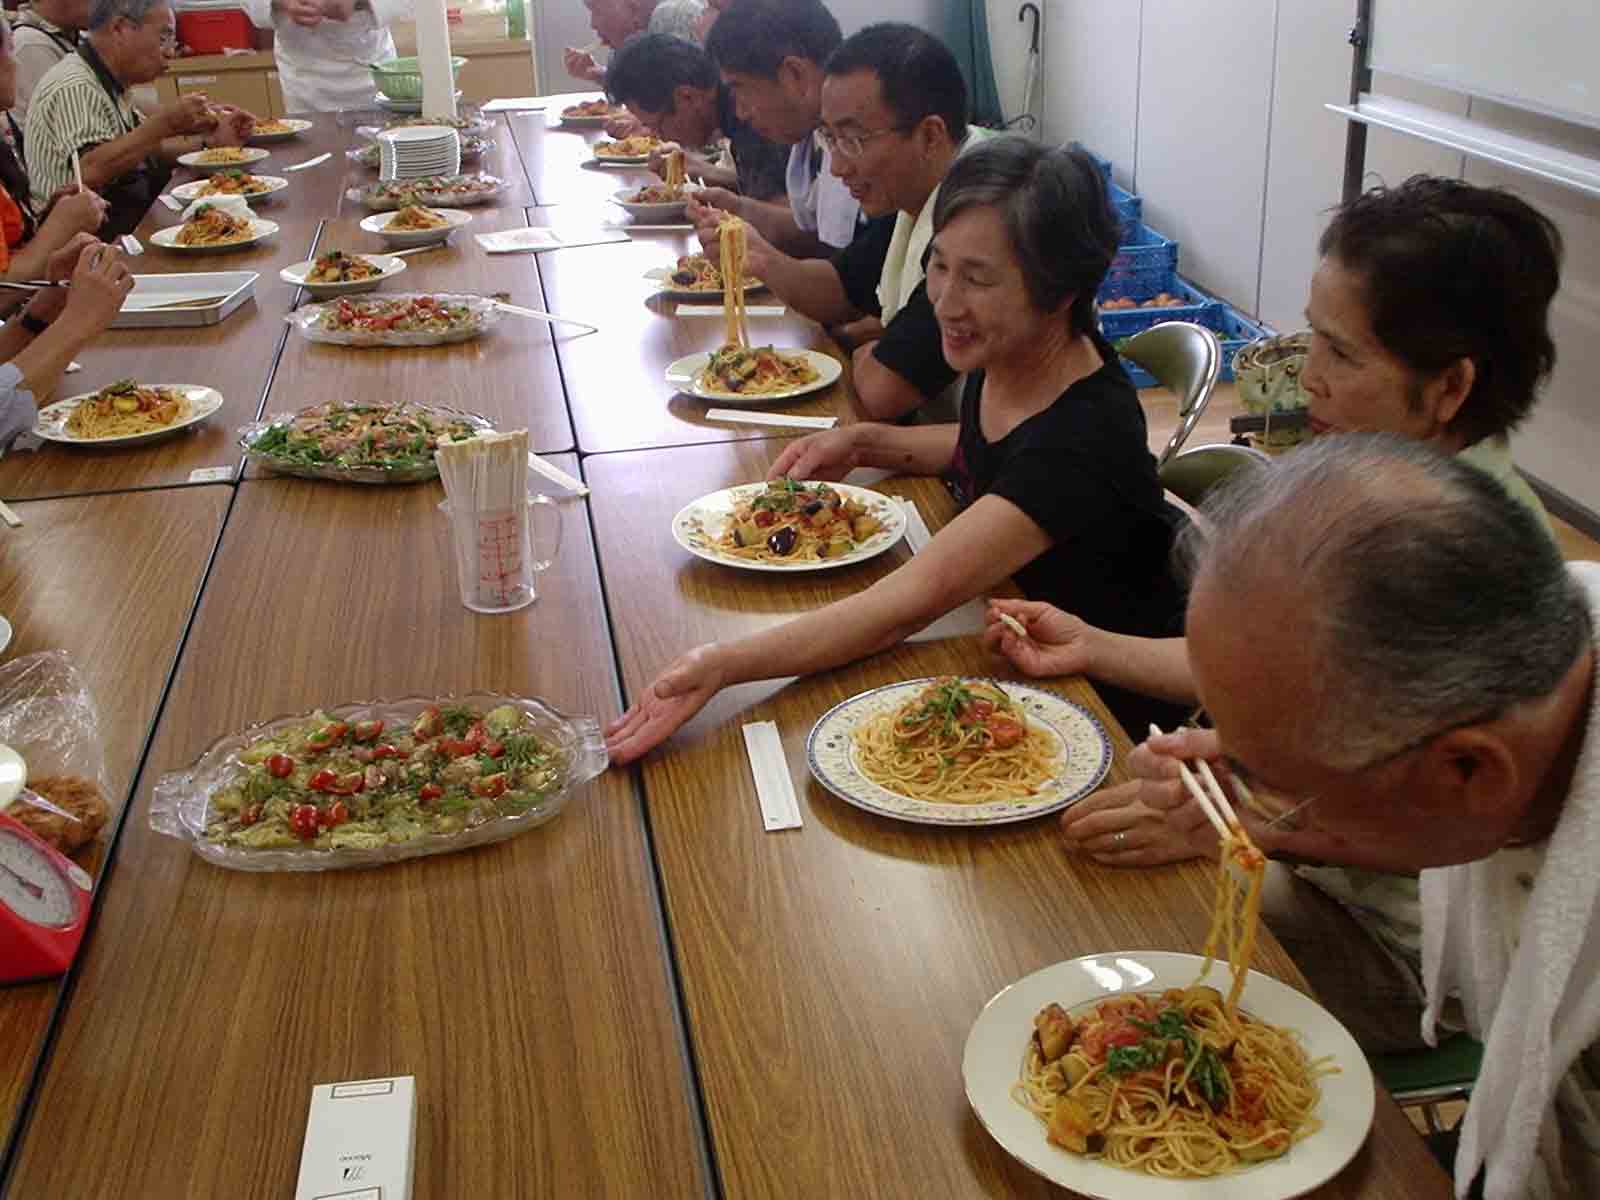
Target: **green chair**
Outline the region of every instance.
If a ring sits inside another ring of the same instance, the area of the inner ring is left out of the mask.
[[[1199,507],[1208,491],[1232,472],[1244,466],[1262,466],[1271,462],[1269,455],[1252,447],[1229,444],[1212,444],[1193,448],[1178,454],[1160,466],[1158,472],[1162,486],[1192,507]]]
[[[1441,1132],[1438,1110],[1440,1103],[1469,1098],[1480,1069],[1484,1049],[1482,1043],[1464,1033],[1456,1033],[1434,1048],[1368,1056],[1375,1076],[1402,1107],[1421,1107],[1428,1131]]]
[[[1185,322],[1164,322],[1141,332],[1122,343],[1119,353],[1148,372],[1179,398],[1179,424],[1159,458],[1158,465],[1164,464],[1176,455],[1200,418],[1218,380],[1221,362],[1221,348],[1215,333],[1201,326]]]

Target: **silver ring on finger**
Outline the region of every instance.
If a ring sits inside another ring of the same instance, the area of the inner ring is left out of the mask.
[[[1116,831],[1112,836],[1112,848],[1118,850],[1122,849],[1127,841],[1128,834],[1125,830]]]

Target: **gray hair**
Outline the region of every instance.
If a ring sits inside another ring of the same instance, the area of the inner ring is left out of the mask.
[[[647,33],[677,36],[699,44],[698,24],[705,11],[705,4],[700,0],[660,0],[649,17]]]
[[[91,0],[86,28],[91,31],[103,28],[119,17],[142,24],[151,10],[159,6],[170,5],[171,0]]]
[[[1269,582],[1303,599],[1299,616],[1317,673],[1296,719],[1297,744],[1326,766],[1345,771],[1364,767],[1447,729],[1485,721],[1551,694],[1593,639],[1588,602],[1536,515],[1491,477],[1420,442],[1382,434],[1322,436],[1270,468],[1237,472],[1202,507],[1205,526],[1192,526],[1179,543],[1197,584],[1219,585],[1235,596]]]

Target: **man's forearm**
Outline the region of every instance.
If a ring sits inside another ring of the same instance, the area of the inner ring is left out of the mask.
[[[166,154],[161,127],[152,122],[148,122],[133,131],[98,145],[81,156],[80,162],[84,184],[89,190],[100,191],[136,168],[142,161],[156,153]]]
[[[837,271],[831,262],[821,259],[800,259],[782,255],[772,255],[770,261],[760,269],[760,275],[776,295],[801,314],[825,326],[850,321],[861,315],[850,302]]]

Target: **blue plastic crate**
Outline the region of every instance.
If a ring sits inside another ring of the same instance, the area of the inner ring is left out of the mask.
[[[1123,242],[1136,236],[1136,227],[1140,224],[1142,213],[1142,198],[1125,190],[1114,183],[1108,185],[1108,199],[1121,224]]]
[[[1183,298],[1187,302],[1175,306],[1099,309],[1099,319],[1104,336],[1113,340],[1132,335],[1163,321],[1188,321],[1218,329],[1222,304],[1181,279],[1173,271],[1162,278],[1139,278],[1105,284],[1097,295],[1097,303],[1125,298],[1141,303],[1163,293]],[[1124,285],[1131,282],[1138,287],[1133,291],[1124,290]]]
[[[1141,223],[1137,223],[1124,232],[1124,240],[1107,273],[1102,290],[1110,289],[1111,295],[1148,296],[1156,294],[1175,273],[1178,260],[1179,244]]]

